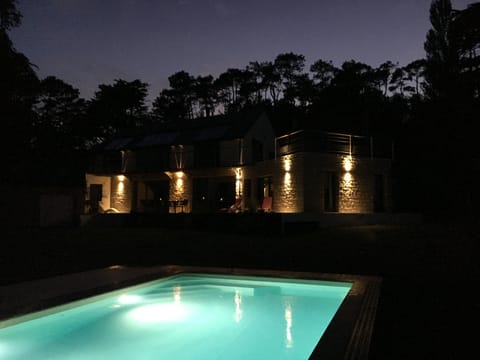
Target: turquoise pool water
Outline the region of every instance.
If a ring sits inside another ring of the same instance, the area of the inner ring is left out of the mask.
[[[148,359],[202,360],[239,359],[296,359],[307,360],[351,287],[350,283],[209,275],[183,274],[110,293],[30,316],[27,321],[6,321],[0,331],[0,359],[17,360],[45,360]]]

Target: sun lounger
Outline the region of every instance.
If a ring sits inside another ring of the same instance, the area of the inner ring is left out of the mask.
[[[258,210],[258,212],[271,212],[272,210],[272,197],[264,197],[261,207]]]

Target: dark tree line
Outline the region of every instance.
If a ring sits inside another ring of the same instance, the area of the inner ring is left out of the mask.
[[[218,76],[196,76],[182,70],[168,77],[169,85],[156,96],[151,107],[147,106],[148,84],[139,80],[129,81],[118,79],[110,84],[100,84],[92,99],[82,99],[77,89],[55,77],[38,78],[33,64],[15,49],[8,35],[10,28],[20,25],[21,17],[13,0],[0,0],[0,92],[0,113],[6,136],[1,146],[7,166],[2,170],[1,182],[29,181],[33,175],[44,174],[50,181],[65,182],[70,173],[82,174],[81,160],[85,151],[110,138],[154,131],[167,123],[177,123],[220,114],[227,114],[260,105],[271,113],[274,127],[279,134],[305,127],[358,134],[387,136],[396,140],[400,156],[396,170],[401,183],[399,199],[417,199],[417,206],[429,202],[437,206],[446,190],[443,181],[449,181],[449,190],[460,183],[442,176],[436,185],[429,181],[436,171],[443,168],[440,159],[450,162],[456,177],[467,178],[457,174],[472,174],[466,167],[476,150],[472,130],[479,116],[480,78],[480,59],[478,53],[480,42],[480,6],[478,2],[462,10],[453,10],[449,0],[433,0],[430,9],[431,28],[426,35],[425,48],[427,57],[402,65],[389,60],[376,67],[350,59],[337,67],[331,61],[320,59],[308,66],[302,54],[282,53],[271,61],[252,61],[243,68],[229,68]],[[407,209],[412,206],[399,200],[399,207]],[[472,193],[464,193],[462,199],[471,198]],[[452,196],[443,196],[452,204]]]
[[[398,177],[402,180],[403,192],[409,195],[402,197],[411,203],[413,198],[425,212],[438,215],[463,217],[467,214],[478,214],[476,203],[480,200],[480,194],[474,181],[480,174],[480,159],[477,144],[477,124],[480,117],[480,3],[471,4],[465,10],[453,10],[449,0],[433,0],[430,9],[431,28],[427,34],[424,46],[426,52],[424,78],[425,82],[424,87],[425,95],[409,111],[410,120],[401,129],[398,142],[402,156],[397,163]]]
[[[210,116],[214,114],[234,112],[249,106],[264,105],[271,108],[293,107],[308,115],[321,110],[325,101],[337,103],[339,108],[347,101],[354,100],[360,102],[369,97],[375,97],[379,103],[388,103],[388,99],[398,95],[407,100],[414,95],[422,95],[423,69],[424,61],[419,60],[402,67],[389,61],[376,68],[352,60],[344,62],[340,68],[335,67],[332,62],[318,60],[310,66],[308,73],[305,69],[305,59],[303,55],[291,53],[280,54],[271,62],[250,62],[244,69],[228,69],[216,78],[211,76],[195,77],[183,71],[178,72],[169,77],[169,88],[162,90],[154,101],[151,115],[154,121],[160,123]]]

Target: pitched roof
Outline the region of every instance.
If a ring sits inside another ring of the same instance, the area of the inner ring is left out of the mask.
[[[115,151],[125,149],[129,149],[158,146],[165,146],[179,144],[193,144],[198,142],[228,140],[240,138],[244,137],[253,125],[261,116],[265,112],[260,109],[250,109],[233,114],[225,115],[218,115],[206,118],[203,118],[163,125],[161,129],[153,133],[132,137],[128,137],[118,138],[104,144],[103,149],[109,151]]]
[[[121,150],[125,148],[134,141],[134,137],[128,137],[124,138],[119,138],[115,139],[108,143],[104,146],[104,150]]]
[[[179,136],[179,132],[165,132],[167,133],[162,133],[147,135],[142,137],[134,143],[134,147],[145,147],[163,145],[168,145],[172,144],[175,139]]]

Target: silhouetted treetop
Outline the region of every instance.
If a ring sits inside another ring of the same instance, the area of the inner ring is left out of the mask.
[[[432,28],[428,31],[424,46],[426,53],[426,68],[425,73],[427,96],[433,99],[446,99],[454,94],[453,90],[456,86],[455,82],[458,76],[459,70],[458,66],[459,64],[457,50],[454,37],[451,30],[451,23],[453,12],[450,0],[433,0],[430,9],[430,20]]]
[[[0,0],[0,31],[7,31],[14,27],[18,27],[20,25],[22,16],[18,10],[16,6],[16,0]]]
[[[97,124],[99,128],[101,136],[109,137],[123,133],[135,132],[137,128],[143,124],[147,111],[146,100],[148,84],[144,83],[139,80],[127,81],[120,79],[116,79],[113,84],[109,85],[103,84],[99,85],[99,90],[95,92],[94,98],[90,102],[88,108],[88,115],[90,120]]]

